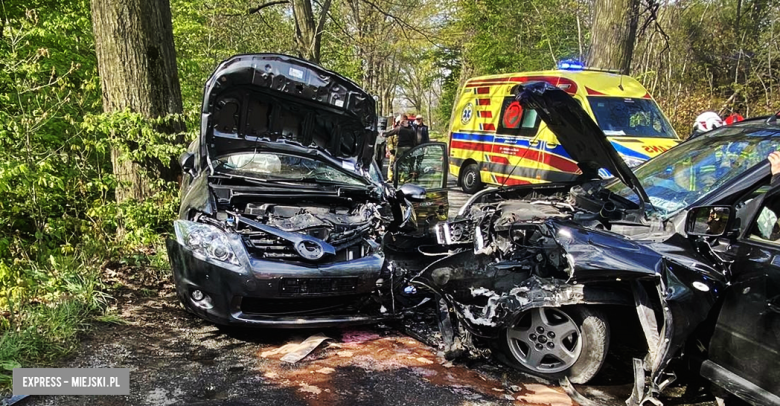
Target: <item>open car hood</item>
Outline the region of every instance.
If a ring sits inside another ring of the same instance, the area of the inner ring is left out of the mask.
[[[577,163],[586,178],[590,179],[598,177],[598,169],[603,168],[608,170],[639,195],[640,199],[645,203],[649,202],[648,197],[635,175],[625,163],[599,127],[583,109],[577,101],[561,89],[546,82],[537,82],[524,85],[518,85],[517,99],[524,108],[535,109],[538,114],[556,136],[561,145],[566,151]]]
[[[375,101],[369,94],[347,78],[295,57],[277,54],[252,54],[234,56],[220,64],[206,83],[202,108],[201,141],[210,159],[234,153],[261,150],[275,150],[283,144],[294,144],[318,150],[338,159],[356,158],[365,168],[370,163],[375,139],[377,135]]]

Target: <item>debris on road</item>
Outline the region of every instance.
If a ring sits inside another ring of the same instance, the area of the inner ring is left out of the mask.
[[[330,338],[320,333],[309,337],[301,343],[291,352],[282,357],[280,361],[291,363],[295,363],[304,358],[316,349],[323,342],[330,339]]]
[[[332,339],[321,333],[319,333],[309,337],[301,343],[290,343],[286,344],[281,347],[266,351],[263,351],[260,355],[261,358],[269,358],[281,354],[285,354],[281,357],[281,361],[289,363],[296,363],[304,358],[311,353],[325,341]]]

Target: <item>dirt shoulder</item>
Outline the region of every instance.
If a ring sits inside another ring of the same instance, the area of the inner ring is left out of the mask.
[[[167,276],[145,271],[106,267],[106,281],[122,287],[114,292],[113,311],[128,324],[99,324],[84,336],[77,353],[62,362],[62,367],[118,367],[131,369],[131,396],[34,396],[26,399],[19,405],[267,405],[506,405],[511,404],[567,406],[576,404],[559,388],[487,360],[453,365],[442,358],[435,348],[426,345],[390,327],[379,326],[345,329],[315,330],[264,330],[219,328],[188,313],[179,305],[171,282]],[[600,405],[622,405],[631,385],[613,385],[605,387],[582,387],[580,391],[598,399]],[[317,332],[330,337],[300,362],[290,364],[280,359],[296,345]]]
[[[471,368],[466,365],[453,365],[437,355],[435,350],[389,327],[368,327],[345,330],[268,330],[222,329],[188,314],[179,304],[170,281],[151,273],[127,269],[112,270],[108,266],[105,282],[121,282],[122,287],[112,294],[116,298],[112,310],[128,324],[100,324],[84,337],[78,351],[60,366],[81,368],[118,367],[131,368],[131,395],[87,397],[71,396],[40,396],[27,398],[22,405],[247,405],[252,404],[363,405],[399,405],[506,404],[510,403],[568,405],[574,404],[559,388],[550,389],[527,378],[527,385],[512,379],[512,388],[502,376],[506,372],[497,366],[485,364],[483,368]],[[300,342],[318,332],[331,337],[304,359],[294,364],[281,361],[286,345]]]

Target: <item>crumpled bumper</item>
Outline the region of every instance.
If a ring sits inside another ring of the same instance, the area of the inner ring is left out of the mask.
[[[197,257],[194,253],[171,238],[166,243],[178,296],[185,307],[200,317],[217,324],[280,328],[315,328],[340,325],[368,324],[396,317],[381,305],[377,292],[381,285],[389,288],[390,283],[384,283],[383,273],[387,272],[383,255],[377,253],[352,261],[321,264],[303,264],[267,261],[250,258],[248,266],[237,267],[224,265]]]

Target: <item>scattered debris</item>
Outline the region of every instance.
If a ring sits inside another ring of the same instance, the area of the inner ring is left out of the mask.
[[[304,358],[317,348],[323,341],[331,339],[320,332],[309,337],[301,343],[297,345],[297,347],[282,357],[280,361],[291,363],[295,363]]]
[[[341,352],[337,352],[337,354],[339,357],[343,357],[348,358],[346,357],[351,357],[353,356],[353,352],[349,351],[339,351]]]
[[[315,372],[323,374],[330,374],[336,371],[334,370],[336,369],[329,367],[325,367],[320,369],[315,371]]]

